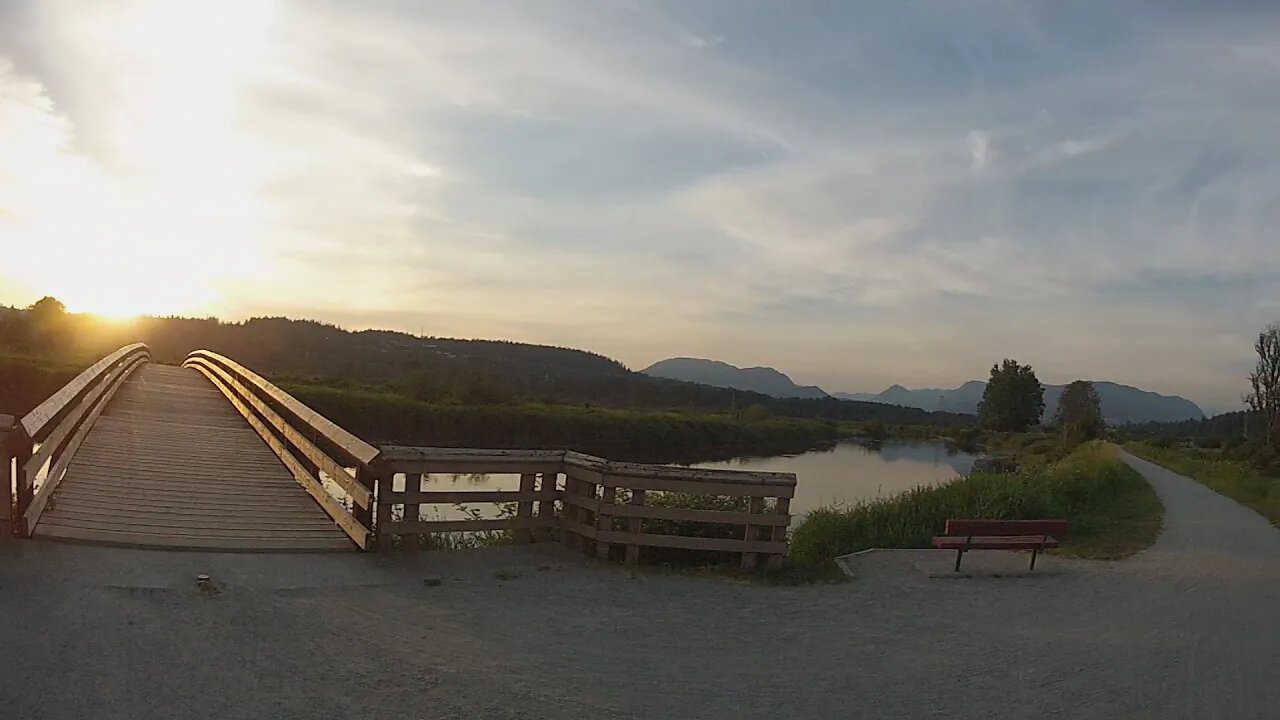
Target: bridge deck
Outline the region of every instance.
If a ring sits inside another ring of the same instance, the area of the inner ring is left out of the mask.
[[[106,407],[76,455],[35,529],[35,536],[93,543],[177,549],[236,551],[341,551],[355,548],[344,533],[298,483],[210,381],[193,370],[147,363],[137,370]]]

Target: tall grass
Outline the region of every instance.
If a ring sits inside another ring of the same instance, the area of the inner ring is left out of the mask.
[[[1158,533],[1163,510],[1152,488],[1135,472],[1122,463],[1110,447],[1096,442],[1082,445],[1061,460],[1012,474],[975,473],[944,486],[918,488],[898,496],[849,506],[826,507],[813,510],[792,534],[790,553],[795,560],[805,563],[825,563],[837,556],[869,548],[928,548],[934,535],[942,533],[947,518],[1023,519],[1066,518],[1071,526],[1064,552],[1076,555],[1105,558],[1127,555],[1151,544]]]
[[[1263,474],[1249,462],[1222,458],[1220,450],[1182,447],[1162,447],[1146,442],[1128,442],[1124,447],[1134,454],[1191,478],[1232,499],[1251,508],[1264,516],[1276,527],[1280,527],[1280,478]]]

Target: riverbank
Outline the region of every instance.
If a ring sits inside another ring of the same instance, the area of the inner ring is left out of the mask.
[[[1137,456],[1189,477],[1263,515],[1273,526],[1280,527],[1280,477],[1264,475],[1248,462],[1223,458],[1219,448],[1162,447],[1142,441],[1131,441],[1124,444],[1125,449]]]
[[[973,473],[946,485],[913,489],[895,497],[846,506],[834,505],[816,509],[792,532],[791,557],[799,563],[821,564],[831,562],[835,557],[869,548],[928,548],[934,535],[941,533],[946,519],[970,517],[1002,519],[1067,518],[1071,529],[1059,553],[1072,556],[1105,559],[1124,557],[1150,545],[1158,534],[1163,510],[1152,488],[1121,460],[1114,447],[1093,441],[1076,449],[1062,459],[1040,466],[1031,465],[1011,474]]]

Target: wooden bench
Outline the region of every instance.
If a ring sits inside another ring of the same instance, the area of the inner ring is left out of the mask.
[[[957,551],[954,571],[959,572],[964,552],[975,549],[1012,550],[1032,550],[1029,569],[1034,569],[1038,554],[1045,549],[1059,547],[1060,538],[1066,536],[1068,524],[1066,520],[1059,519],[1045,520],[994,520],[948,519],[945,526],[945,535],[933,537],[933,548]]]

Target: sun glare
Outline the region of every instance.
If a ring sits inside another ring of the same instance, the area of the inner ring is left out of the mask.
[[[133,3],[89,6],[78,18],[75,33],[84,66],[106,68],[130,82],[109,87],[110,99],[98,110],[105,131],[100,151],[91,156],[79,151],[77,128],[48,97],[0,97],[0,152],[22,165],[23,181],[10,190],[0,172],[0,188],[14,201],[11,207],[0,207],[0,246],[14,246],[19,260],[0,271],[21,286],[61,299],[71,310],[111,317],[197,313],[223,299],[226,287],[252,273],[269,273],[262,259],[270,211],[260,192],[270,178],[272,154],[240,124],[239,107],[247,88],[270,71],[271,3],[252,1],[199,4],[146,0]]]

